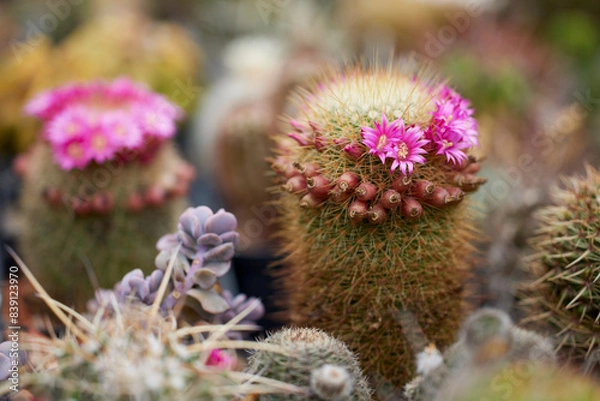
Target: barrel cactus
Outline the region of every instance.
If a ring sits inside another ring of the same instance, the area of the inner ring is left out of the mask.
[[[600,341],[600,284],[598,280],[600,272],[600,172],[588,165],[586,177],[572,177],[564,180],[564,188],[555,188],[552,192],[553,205],[547,206],[538,210],[536,216],[539,223],[537,234],[531,241],[536,251],[528,261],[528,269],[535,279],[523,288],[521,303],[530,315],[524,320],[523,324],[534,324],[547,323],[549,331],[555,335],[560,352],[566,357],[579,362],[590,356]]]
[[[101,287],[111,285],[133,267],[145,269],[153,265],[152,250],[158,236],[172,229],[185,205],[184,199],[194,170],[181,159],[169,139],[176,133],[176,122],[182,115],[182,111],[164,98],[124,78],[110,82],[98,81],[81,84],[72,84],[40,94],[27,105],[26,111],[44,122],[41,138],[19,165],[24,177],[21,205],[25,224],[20,239],[20,246],[28,264],[49,287],[53,296],[63,302],[81,307],[94,294],[85,268],[91,268]]]
[[[280,219],[286,269],[281,280],[289,298],[289,316],[294,324],[320,328],[337,336],[359,354],[366,374],[376,373],[400,386],[413,375],[413,358],[411,347],[394,322],[391,313],[399,308],[412,312],[427,336],[441,347],[451,344],[463,314],[462,288],[471,263],[469,242],[474,232],[464,198],[466,192],[473,192],[486,180],[475,175],[481,165],[466,153],[478,143],[477,125],[468,102],[447,86],[426,78],[426,72],[415,73],[411,68],[352,70],[329,76],[311,92],[300,92],[297,98],[298,116],[289,122],[293,132],[277,138],[278,155],[272,166],[281,178]]]
[[[318,329],[306,328],[285,328],[268,337],[263,343],[277,346],[282,352],[275,353],[271,351],[258,348],[248,360],[246,371],[252,374],[258,374],[264,377],[288,383],[306,389],[305,394],[267,394],[259,396],[261,401],[281,401],[285,400],[300,401],[317,401],[321,400],[340,401],[371,401],[371,391],[361,370],[357,357],[349,350],[345,344]]]

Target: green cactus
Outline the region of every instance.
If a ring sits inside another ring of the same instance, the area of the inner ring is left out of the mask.
[[[528,261],[528,268],[535,280],[523,287],[521,304],[529,313],[529,317],[522,323],[540,326],[541,322],[547,323],[551,332],[555,335],[561,353],[572,360],[580,362],[589,356],[597,345],[600,338],[600,283],[598,279],[600,272],[600,172],[588,165],[586,177],[565,179],[565,188],[555,188],[552,196],[554,204],[537,210],[536,217],[540,224],[532,243],[536,252]]]
[[[360,356],[362,365],[368,375],[380,374],[400,388],[413,374],[413,355],[408,342],[392,318],[391,312],[399,308],[412,312],[427,336],[440,347],[450,344],[463,316],[462,290],[471,262],[469,240],[475,235],[467,207],[462,201],[466,192],[475,190],[486,180],[474,175],[480,164],[462,152],[476,143],[476,125],[467,101],[444,85],[437,84],[412,71],[376,68],[368,71],[356,70],[329,77],[311,93],[301,91],[297,100],[300,115],[289,123],[297,132],[278,138],[278,155],[272,167],[282,178],[280,233],[286,255],[282,283],[288,298],[289,317],[294,324],[320,328],[338,337]],[[471,129],[466,132],[451,128],[452,123]],[[453,116],[442,116],[444,106],[448,108]]]
[[[150,251],[162,233],[172,231],[185,205],[184,200],[194,169],[181,159],[174,147],[167,139],[176,133],[175,121],[181,110],[165,99],[126,79],[109,83],[101,81],[67,86],[43,93],[28,104],[27,111],[45,121],[43,137],[30,152],[21,159],[20,170],[24,177],[21,201],[24,222],[19,244],[27,263],[50,288],[52,296],[67,304],[82,308],[93,293],[89,272],[91,268],[100,288],[110,286],[132,268],[152,269],[154,258]]]
[[[276,352],[259,349],[253,353],[249,359],[245,370],[249,373],[291,384],[303,388],[308,389],[305,394],[265,394],[260,396],[260,401],[281,401],[285,400],[300,401],[317,401],[321,400],[338,401],[366,401],[371,400],[371,391],[366,380],[361,371],[357,357],[349,350],[345,344],[320,330],[309,328],[285,328],[266,338],[263,343],[274,345],[280,351]]]

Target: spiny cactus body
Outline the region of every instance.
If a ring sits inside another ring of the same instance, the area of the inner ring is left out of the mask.
[[[283,281],[289,300],[290,317],[295,324],[319,327],[337,336],[359,355],[367,374],[375,371],[400,386],[413,374],[413,353],[390,312],[400,307],[413,313],[428,337],[441,347],[451,343],[463,313],[461,297],[464,279],[469,268],[473,229],[463,200],[465,193],[476,190],[485,180],[475,176],[480,164],[464,153],[477,143],[477,126],[467,102],[449,88],[402,69],[376,69],[370,70],[352,70],[328,78],[311,93],[299,93],[299,116],[289,121],[293,132],[278,140],[279,155],[272,164],[282,183],[280,234],[283,239],[286,265]]]
[[[281,401],[285,400],[300,401],[317,401],[321,400],[344,401],[367,401],[371,399],[371,391],[362,372],[357,358],[342,342],[317,329],[305,328],[285,328],[275,333],[266,339],[263,343],[275,345],[284,352],[278,353],[258,349],[249,359],[246,369],[248,373],[260,375],[264,377],[274,379],[306,389],[306,394],[267,394],[259,396],[261,401]]]
[[[178,109],[165,100],[126,80],[118,80],[111,83],[97,82],[84,85],[74,85],[42,94],[31,102],[28,110],[45,121],[44,137],[26,157],[23,190],[21,202],[25,224],[19,245],[29,265],[44,282],[49,283],[53,296],[64,302],[82,307],[93,294],[86,266],[91,267],[101,287],[112,285],[133,267],[147,269],[153,265],[154,255],[150,251],[160,235],[171,230],[185,205],[184,196],[194,171],[179,156],[173,145],[165,141],[175,133],[174,116]]]
[[[524,323],[548,323],[564,355],[576,361],[581,361],[589,356],[600,340],[600,283],[598,279],[600,272],[600,173],[589,165],[586,177],[566,179],[564,188],[554,188],[553,195],[554,205],[545,207],[538,211],[536,217],[540,224],[537,233],[532,242],[536,252],[528,262],[529,271],[535,276],[535,281],[523,288],[522,305],[531,313]]]

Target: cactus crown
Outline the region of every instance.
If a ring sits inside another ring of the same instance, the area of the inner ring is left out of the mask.
[[[298,119],[289,120],[294,131],[278,141],[280,157],[273,164],[274,169],[287,180],[282,189],[301,195],[300,206],[313,207],[326,202],[340,204],[355,223],[367,217],[373,223],[382,223],[387,215],[398,208],[396,215],[411,219],[421,216],[423,204],[441,208],[457,204],[462,200],[465,191],[473,191],[485,181],[472,175],[479,168],[473,158],[469,159],[465,152],[477,144],[477,126],[468,102],[447,86],[425,78],[425,72],[415,73],[393,69],[374,69],[368,72],[357,70],[331,77],[311,92],[298,92],[296,99],[300,110]]]
[[[539,210],[536,215],[540,225],[532,242],[536,252],[528,266],[538,279],[525,289],[524,306],[536,308],[537,312],[548,314],[550,324],[557,330],[561,346],[566,346],[575,357],[588,356],[600,338],[600,285],[597,279],[600,274],[600,172],[587,165],[587,177],[564,179],[565,188],[555,188],[553,194],[554,205],[545,207]]]

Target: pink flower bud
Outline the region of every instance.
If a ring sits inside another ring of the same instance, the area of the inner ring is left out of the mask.
[[[435,189],[435,187],[433,183],[429,181],[425,180],[417,180],[414,184],[411,191],[413,196],[419,199],[426,199],[432,196]]]
[[[347,191],[352,190],[358,186],[360,181],[360,177],[356,173],[350,172],[344,172],[339,178],[337,182],[339,189],[343,192]]]
[[[401,211],[403,216],[409,219],[415,219],[421,216],[422,212],[422,206],[416,199],[412,198],[404,198],[402,202]]]
[[[386,219],[387,217],[387,213],[385,209],[381,203],[377,203],[371,207],[368,212],[368,219],[370,223],[374,224],[378,224],[383,223]]]
[[[310,121],[308,122],[312,130],[315,134],[322,134],[323,132],[322,128],[316,123],[312,121]]]
[[[410,177],[406,176],[398,176],[392,183],[392,188],[398,192],[403,193],[410,188],[412,184],[412,180]]]
[[[387,209],[394,209],[400,206],[401,204],[401,194],[394,190],[389,190],[385,191],[381,198],[381,204]]]
[[[373,184],[366,182],[362,182],[355,190],[355,194],[358,200],[364,201],[368,201],[372,199],[376,196],[377,192],[377,187]]]
[[[313,139],[313,143],[316,150],[320,152],[321,152],[327,147],[327,143],[326,138],[320,135],[316,135]]]
[[[301,192],[305,190],[307,186],[307,182],[305,176],[300,175],[289,178],[286,183],[282,185],[282,190],[292,193],[296,193]]]
[[[348,214],[351,221],[355,223],[361,222],[367,215],[368,211],[367,203],[362,201],[354,201],[349,205],[348,210]]]
[[[343,137],[341,138],[339,138],[333,139],[333,143],[340,149],[344,149],[345,147],[351,143],[350,139]]]
[[[321,175],[316,175],[311,177],[306,180],[307,186],[309,192],[317,197],[327,197],[330,190],[331,190],[332,186],[331,182],[327,179]]]
[[[349,158],[356,160],[360,158],[363,154],[364,150],[363,146],[358,143],[354,142],[353,142],[343,148],[343,150]]]
[[[301,133],[306,131],[307,127],[303,124],[297,120],[293,119],[290,119],[289,122],[292,127],[298,132]]]
[[[308,146],[312,144],[311,140],[307,135],[299,133],[288,133],[287,136],[293,139],[301,146]]]

